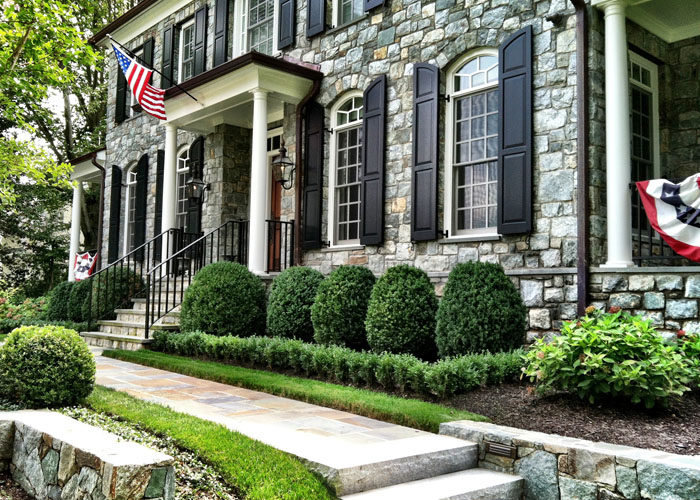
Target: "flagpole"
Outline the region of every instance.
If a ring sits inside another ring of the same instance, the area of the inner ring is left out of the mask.
[[[140,57],[135,54],[130,50],[122,44],[114,39],[109,33],[105,36],[118,45],[126,51],[131,57],[139,60],[142,65],[154,71],[160,75],[164,78],[169,80],[173,86],[179,89],[184,93],[195,101],[199,102],[197,98],[196,98],[179,85],[172,82],[172,79],[168,77],[158,70],[153,67],[145,61]]]

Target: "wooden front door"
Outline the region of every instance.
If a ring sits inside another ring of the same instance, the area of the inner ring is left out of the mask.
[[[280,271],[281,247],[281,225],[268,222],[268,271]],[[281,216],[282,183],[276,182],[273,177],[271,184],[271,191],[270,198],[271,202],[270,211],[270,220],[275,221],[279,221]]]

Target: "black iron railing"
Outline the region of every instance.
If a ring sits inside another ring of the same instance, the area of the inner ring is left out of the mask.
[[[146,275],[145,294],[146,301],[145,324],[145,338],[149,339],[149,331],[155,323],[182,303],[185,289],[191,282],[194,275],[207,264],[220,261],[231,261],[247,265],[247,245],[248,221],[228,221],[212,231],[193,240],[173,253],[169,257],[153,267]]]
[[[662,265],[685,266],[697,264],[677,254],[652,227],[649,221],[638,190],[635,183],[630,183],[632,211],[633,261],[641,266],[648,265],[653,265],[658,266]],[[680,182],[680,180],[671,180],[671,182]]]
[[[268,248],[266,272],[280,272],[285,269],[294,265],[294,221],[266,220]]]
[[[87,316],[88,326],[91,327],[94,321],[112,316],[115,310],[130,303],[131,299],[142,294],[145,288],[144,279],[155,265],[160,261],[164,248],[177,248],[185,242],[196,237],[179,229],[172,229],[163,232],[141,245],[93,275],[89,279],[90,283]]]

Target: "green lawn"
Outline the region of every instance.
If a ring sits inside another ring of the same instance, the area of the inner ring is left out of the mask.
[[[217,424],[178,412],[157,404],[141,401],[128,394],[97,386],[86,402],[94,410],[114,415],[128,422],[137,424],[152,432],[169,436],[181,447],[191,450],[203,461],[213,466],[229,484],[238,489],[247,500],[303,500],[316,499],[321,500],[334,498],[322,481],[307,469],[301,462],[287,454]]]
[[[143,350],[137,351],[111,350],[103,352],[104,356],[149,366],[196,377],[260,391],[267,393],[350,412],[364,416],[432,432],[438,432],[440,423],[457,420],[487,421],[488,419],[480,415],[414,399],[402,398],[372,391],[258,370]]]

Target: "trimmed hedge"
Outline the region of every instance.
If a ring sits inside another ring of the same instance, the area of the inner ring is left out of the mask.
[[[60,321],[64,321],[69,319],[69,302],[72,291],[77,282],[66,281],[58,284],[49,294],[48,303],[46,313],[46,319]]]
[[[517,289],[499,265],[488,263],[468,262],[459,264],[450,272],[437,313],[436,343],[440,357],[458,356],[470,353],[487,351],[492,352],[507,351],[521,347],[525,339],[526,319],[527,310]]]
[[[88,314],[90,306],[90,289],[92,285],[89,279],[82,281],[77,281],[71,292],[68,305],[68,320],[75,322],[83,322],[88,320]]]
[[[215,335],[233,335],[246,336],[265,333],[265,289],[261,280],[241,264],[230,262],[216,262],[206,266],[198,272],[185,292],[180,315],[180,327],[183,332],[203,330]]]
[[[307,341],[313,340],[314,331],[311,319],[311,307],[314,302],[319,285],[324,279],[322,273],[314,269],[300,266],[294,266],[285,270],[274,279],[269,293],[267,311],[267,330],[270,335],[299,339]]]
[[[365,267],[359,266],[341,266],[336,269],[319,285],[317,294],[311,310],[315,342],[319,344],[344,346],[356,349],[364,349],[368,347],[366,336],[365,321],[370,296],[376,280],[372,271]]]
[[[87,345],[74,330],[53,326],[25,326],[12,331],[0,350],[0,382],[4,396],[25,406],[33,408],[66,406],[79,403],[91,393],[94,386],[96,367],[94,358]]]
[[[88,327],[87,322],[58,321],[44,320],[30,318],[17,320],[4,318],[0,320],[0,334],[7,334],[17,328],[24,326],[59,326],[79,332],[87,331]]]
[[[392,266],[378,281],[373,288],[368,307],[366,320],[367,340],[372,350],[376,352],[388,352],[396,354],[411,354],[427,360],[432,360],[436,358],[435,331],[435,315],[438,306],[434,288],[427,275],[423,270],[407,265]]]
[[[283,370],[289,370],[330,381],[372,387],[381,387],[389,391],[398,391],[445,397],[468,392],[483,386],[515,381],[519,378],[523,364],[523,350],[506,353],[470,355],[429,364],[410,355],[380,354],[369,352],[360,352],[347,348],[332,346],[324,346],[276,337],[219,337],[198,332],[184,333],[160,331],[154,333],[153,350],[177,355],[203,357],[211,360]]]

